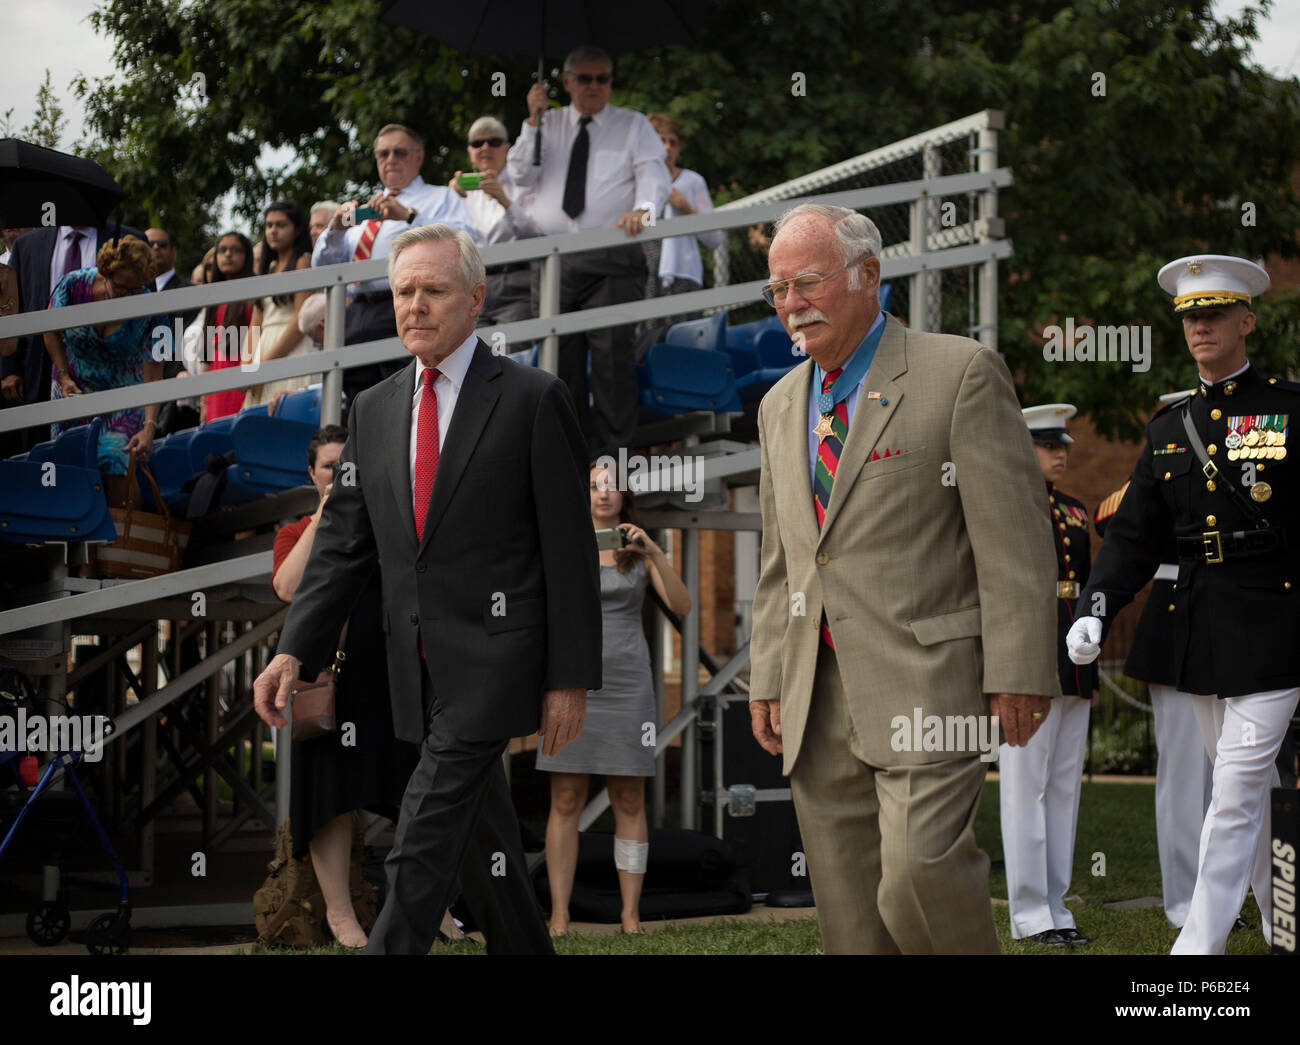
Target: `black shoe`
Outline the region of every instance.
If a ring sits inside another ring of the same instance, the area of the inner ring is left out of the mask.
[[[1249,923],[1239,916],[1235,920],[1231,930],[1231,932],[1236,932],[1250,929]]]
[[[1067,941],[1060,931],[1052,929],[1044,931],[1025,938],[1027,942],[1030,942],[1053,947],[1063,947],[1067,946]]]
[[[1075,928],[1060,929],[1056,931],[1062,938],[1067,945],[1085,945],[1092,942],[1092,938],[1087,937],[1078,932]]]

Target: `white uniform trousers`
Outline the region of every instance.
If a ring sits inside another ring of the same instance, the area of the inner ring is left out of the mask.
[[[1072,874],[1077,815],[1091,703],[1077,696],[1065,696],[1052,699],[1049,713],[1027,744],[1016,748],[1003,743],[999,749],[1000,801],[1002,835],[1010,912],[1010,933],[1015,940],[1053,929],[1075,928],[1075,921],[1064,902]]]
[[[1196,880],[1201,831],[1212,794],[1212,767],[1195,713],[1196,697],[1171,687],[1151,684],[1149,690],[1153,709],[1155,736],[1158,753],[1155,790],[1156,828],[1164,907],[1168,923],[1180,929],[1186,920]]]
[[[1267,823],[1269,789],[1281,783],[1274,763],[1300,696],[1300,687],[1224,699],[1196,696],[1197,719],[1214,762],[1212,800],[1201,833],[1197,879],[1187,920],[1172,949],[1173,954],[1223,954],[1230,930],[1243,905],[1248,885],[1252,887],[1263,918],[1264,938],[1271,943],[1271,890]]]

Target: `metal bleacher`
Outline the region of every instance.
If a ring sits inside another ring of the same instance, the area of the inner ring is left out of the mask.
[[[348,284],[385,276],[386,259],[371,260],[164,292],[163,303],[151,294],[0,319],[0,338],[202,307],[274,294],[324,290],[328,300],[324,351],[250,367],[234,367],[0,411],[1,432],[315,374],[320,383],[284,398],[273,417],[262,406],[156,441],[151,465],[165,504],[174,513],[185,506],[195,474],[225,467],[218,506],[195,522],[180,571],[123,581],[86,576],[90,546],[115,537],[95,459],[101,421],[86,422],[0,466],[0,658],[37,679],[47,701],[95,690],[105,712],[117,719],[103,767],[110,825],[133,828],[139,844],[131,874],[146,883],[153,873],[156,818],[188,788],[202,810],[202,849],[214,850],[253,820],[273,831],[288,810],[288,744],[278,745],[274,780],[265,779],[262,750],[268,732],[252,712],[251,682],[268,660],[286,609],[269,590],[273,528],[315,508],[315,490],[306,484],[305,445],[317,426],[342,420],[342,370],[407,357],[397,338],[343,347],[343,315]],[[563,255],[627,243],[621,228],[490,245],[482,251],[487,267],[541,260],[540,316],[479,331],[494,351],[554,372],[560,335],[690,314],[704,317],[678,323],[638,361],[640,424],[634,449],[650,462],[637,492],[641,519],[651,532],[681,531],[674,556],[696,607],[700,606],[700,532],[708,528],[735,534],[737,652],[721,664],[701,648],[698,611],[681,621],[681,711],[668,721],[664,703],[665,618],[658,617],[651,645],[660,713],[653,819],[662,824],[665,796],[664,751],[680,737],[682,795],[698,793],[698,725],[743,691],[750,607],[758,560],[756,408],[764,393],[803,358],[758,296],[766,273],[744,230],[774,220],[796,200],[814,199],[860,209],[875,218],[885,237],[881,268],[890,311],[905,310],[913,325],[968,334],[995,346],[997,262],[1012,252],[997,220],[997,191],[1011,184],[1011,173],[995,165],[1000,114],[988,110],[705,213],[649,224],[642,241],[726,229],[723,245],[707,259],[714,285],[708,290],[577,312],[559,313],[559,264]],[[707,793],[719,833],[726,792]],[[602,792],[582,815],[584,829],[608,804]],[[682,801],[682,827],[696,827],[697,802]],[[683,460],[702,484],[691,493],[680,484]],[[218,778],[231,794],[220,802]]]

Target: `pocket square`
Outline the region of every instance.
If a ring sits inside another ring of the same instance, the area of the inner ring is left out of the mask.
[[[907,450],[897,449],[887,449],[882,453],[877,450],[873,450],[870,461],[875,461],[901,455],[907,453]]]

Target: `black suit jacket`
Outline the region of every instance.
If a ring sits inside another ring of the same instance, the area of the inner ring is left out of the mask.
[[[24,313],[48,309],[51,290],[50,267],[60,227],[37,228],[15,240],[9,264],[17,274],[20,298],[20,311]],[[50,374],[51,362],[45,350],[42,334],[21,337],[17,352],[0,361],[0,378],[20,374],[23,385],[23,404],[48,401],[50,394]],[[113,234],[113,226],[97,228],[98,245],[103,246]],[[119,231],[120,236],[133,235],[144,240],[144,233],[123,224]]]
[[[422,639],[435,694],[452,734],[465,740],[493,740],[530,734],[539,728],[541,693],[550,688],[598,689],[601,683],[601,616],[598,556],[590,519],[587,460],[575,410],[565,385],[552,375],[496,356],[478,339],[440,455],[422,542],[415,535],[408,454],[415,362],[358,395],[349,417],[349,436],[278,649],[301,659],[309,679],[328,663],[349,610],[378,559],[381,571],[391,699],[397,738],[420,743],[425,733],[417,639]]]

